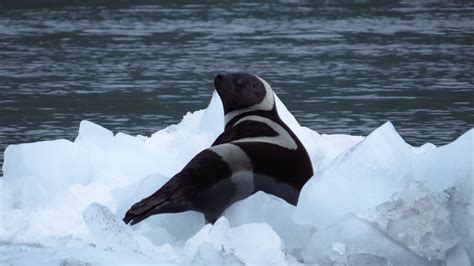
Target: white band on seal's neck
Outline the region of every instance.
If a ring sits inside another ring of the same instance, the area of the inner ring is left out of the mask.
[[[272,109],[275,103],[274,99],[274,95],[272,90],[269,84],[263,79],[257,76],[256,76],[263,84],[265,88],[265,96],[261,102],[257,104],[244,108],[232,111],[225,115],[225,124],[226,124],[235,117],[243,113],[260,110],[265,111],[273,110]]]

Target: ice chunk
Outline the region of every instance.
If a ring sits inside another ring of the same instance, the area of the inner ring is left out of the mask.
[[[299,130],[301,127],[297,120],[296,119],[289,111],[276,94],[274,94],[277,111],[279,116],[295,133],[298,137]]]
[[[236,258],[234,254],[224,254],[220,251],[215,248],[212,244],[206,243],[199,247],[198,251],[191,264],[194,265],[245,265]]]
[[[421,146],[417,147],[412,147],[414,152],[418,154],[427,154],[425,153],[430,152],[437,149],[436,145],[435,145],[431,143],[426,143]]]
[[[218,135],[220,133],[215,131],[211,128],[201,127],[201,123],[204,113],[204,109],[193,113],[187,113],[179,124],[170,126],[153,134],[153,135],[145,141],[148,148],[159,152],[159,158],[165,158],[169,157],[180,162],[181,166],[170,173],[163,173],[167,175],[173,175],[188,162],[199,152],[204,149],[209,147]],[[168,168],[166,165],[162,165],[164,169]]]
[[[132,229],[114,216],[112,212],[106,207],[97,203],[93,203],[83,211],[83,215],[84,221],[89,229],[93,238],[94,242],[96,246],[103,249],[122,250],[130,250],[141,253],[152,254],[154,250],[153,244],[144,237],[134,233]]]
[[[125,224],[120,225],[118,220],[111,212],[108,208],[97,203],[93,203],[84,210],[83,215],[84,222],[85,222],[91,232],[96,246],[104,249],[111,248],[113,249],[117,247],[121,249],[125,248],[137,251],[139,250],[138,244],[133,241],[133,233],[130,228],[125,226]]]
[[[105,147],[112,145],[113,140],[114,136],[113,132],[101,126],[86,120],[80,121],[79,131],[78,135],[75,140],[75,143],[79,143],[87,145],[94,145],[98,146]]]
[[[337,223],[325,229],[314,234],[308,246],[304,249],[303,254],[304,263],[318,263],[321,265],[346,264],[353,265],[415,265],[419,266],[426,265],[431,265],[430,261],[424,259],[390,239],[389,237],[367,222],[362,220],[354,215],[348,215]]]
[[[212,245],[221,255],[225,255],[230,253],[229,244],[226,237],[230,229],[230,226],[228,222],[225,218],[219,218],[214,225],[208,224],[203,227],[200,231],[186,241],[185,246],[185,259],[188,263],[194,260],[200,249],[204,245]],[[227,247],[227,249],[224,248]]]
[[[237,202],[225,210],[224,215],[232,226],[238,226],[250,223],[268,223],[282,239],[288,249],[301,248],[308,242],[313,231],[312,227],[305,225],[298,225],[293,221],[292,216],[296,206],[291,205],[285,201],[277,197],[262,192],[258,192],[253,195],[243,200]]]
[[[282,250],[283,246],[281,240],[268,224],[261,223],[247,224],[237,227],[231,228],[225,217],[221,217],[213,226],[209,224],[205,226],[194,236],[187,241],[185,245],[186,255],[186,261],[191,262],[195,260],[199,253],[203,252],[207,252],[208,256],[216,260],[210,263],[215,263],[220,261],[219,257],[223,257],[235,262],[231,255],[232,254],[241,262],[245,264],[276,265],[283,265],[287,264]],[[216,254],[215,250],[219,251],[219,255]],[[213,249],[208,245],[212,245]]]
[[[229,235],[235,256],[246,265],[252,264],[267,265],[282,265],[286,264],[284,253],[282,252],[283,246],[281,240],[268,224],[262,223],[256,223],[252,224],[246,224],[232,229]]]
[[[472,262],[474,258],[474,218],[474,133],[474,129],[471,129],[452,143],[442,146],[436,149],[432,149],[422,154],[413,161],[413,174],[416,180],[424,185],[431,193],[436,195],[447,196],[447,206],[451,213],[451,222],[461,241],[462,245],[466,250]]]
[[[363,254],[354,254],[348,255],[346,261],[347,261],[347,265],[352,266],[357,266],[361,265],[366,266],[390,266],[394,264],[389,263],[388,260],[382,257],[370,254],[365,254],[361,253]]]
[[[205,131],[212,132],[215,137],[224,131],[224,112],[222,102],[216,91],[214,91],[210,102],[208,106],[205,110],[200,123],[200,130]]]
[[[89,263],[78,259],[72,258],[63,258],[65,259],[61,259],[59,265],[62,266],[87,266],[91,265]]]
[[[451,222],[457,234],[461,239],[460,244],[466,250],[471,261],[474,261],[474,204],[472,201],[472,195],[470,198],[466,198],[466,187],[454,187],[445,191],[447,196],[446,200],[446,204],[451,213]],[[471,193],[474,195],[474,192]]]
[[[320,157],[316,159],[312,157],[313,164],[315,165],[314,169],[316,173],[320,171],[325,169],[332,161],[340,155],[344,154],[357,144],[362,141],[365,137],[337,134],[328,135],[326,134],[322,134],[319,139],[313,138],[317,140],[317,147],[321,150],[317,152],[313,152],[315,155],[319,153]]]
[[[198,232],[205,224],[205,219],[203,214],[198,212],[190,211],[179,213],[170,213],[164,214],[154,215],[148,218],[145,222],[149,227],[146,236],[152,240],[156,243],[162,242],[155,238],[155,239],[148,235],[148,233],[153,234],[155,229],[158,228],[159,231],[164,230],[172,237],[168,240],[174,242],[176,241],[185,240],[189,238]]]
[[[150,241],[156,246],[161,246],[166,244],[175,245],[177,240],[176,237],[171,234],[165,229],[159,226],[150,226],[147,221],[143,222],[138,225],[134,226],[134,231],[141,235],[145,237]]]
[[[326,169],[331,164],[334,159],[350,150],[354,146],[364,139],[363,137],[338,134],[330,135],[325,134],[321,135],[314,131],[303,126],[299,131],[300,133],[299,137],[309,154],[313,167],[313,171],[318,175]]]
[[[302,190],[295,215],[296,222],[310,224],[320,227],[327,226],[351,212],[360,212],[389,200],[392,194],[404,190],[410,181],[410,161],[413,155],[412,149],[398,134],[391,123],[387,122],[373,132],[369,136],[346,153],[334,160],[329,166],[306,183]]]
[[[427,192],[425,188],[418,184],[412,184],[392,201],[384,203],[376,207],[372,217],[367,218],[372,222],[380,229],[388,235],[419,255],[427,258],[441,261],[446,259],[446,252],[457,244],[458,239],[450,223],[450,212],[442,205],[441,200],[436,198]]]
[[[438,193],[450,188],[456,186],[460,189],[464,189],[464,193],[467,199],[472,199],[472,194],[474,186],[474,129],[471,129],[453,142],[444,146],[434,149],[429,150],[414,160],[414,167],[413,172],[416,180],[422,183],[433,192]]]
[[[62,197],[66,191],[63,189],[73,184],[87,184],[94,178],[94,174],[91,170],[91,162],[86,155],[87,151],[67,140],[56,140],[54,141],[46,141],[27,144],[13,145],[8,146],[5,152],[5,161],[3,169],[4,173],[3,180],[5,189],[3,196],[8,205],[14,208],[34,208],[47,202],[50,202]]]
[[[176,258],[172,259],[167,259],[174,251],[168,246],[164,246],[157,249],[153,256],[146,255],[127,250],[113,251],[115,250],[103,250],[90,245],[84,246],[79,248],[75,247],[59,246],[50,247],[37,244],[10,244],[8,245],[0,245],[0,265],[66,265],[70,266],[83,265],[176,265]]]
[[[145,139],[139,137],[135,137],[119,132],[114,136],[112,132],[100,126],[88,121],[82,121],[80,125],[78,136],[75,141],[76,146],[81,147],[87,151],[86,156],[92,162],[90,167],[96,175],[96,179],[107,182],[112,182],[117,186],[122,186],[130,184],[134,177],[139,178],[148,174],[162,171],[166,173],[166,169],[175,167],[176,170],[183,165],[174,163],[172,154],[168,152],[167,156],[162,156],[166,151],[155,150],[151,149]]]
[[[471,266],[471,262],[465,250],[465,249],[460,246],[457,246],[454,248],[448,253],[446,262],[446,266]]]
[[[185,245],[186,257],[186,261],[196,264],[209,265],[209,264],[218,265],[244,265],[233,253],[232,239],[230,239],[229,234],[231,229],[229,223],[225,218],[220,218],[213,226],[208,224],[204,227],[194,236],[187,241]]]

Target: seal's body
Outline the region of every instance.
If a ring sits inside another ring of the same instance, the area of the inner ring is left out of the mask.
[[[213,83],[223,103],[226,123],[224,131],[209,148],[202,151],[198,154],[177,174],[155,193],[132,206],[124,218],[124,222],[134,224],[139,222],[153,214],[178,212],[193,210],[203,212],[209,222],[215,221],[224,210],[232,203],[247,197],[259,190],[282,198],[291,204],[296,205],[300,191],[305,183],[313,174],[312,165],[306,150],[295,134],[291,130],[279,117],[276,108],[273,91],[265,80],[253,75],[244,73],[234,73],[223,75],[218,75]]]

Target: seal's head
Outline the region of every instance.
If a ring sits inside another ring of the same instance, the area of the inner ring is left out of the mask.
[[[230,73],[226,74],[218,74],[214,81],[214,85],[223,103],[224,111],[227,121],[239,114],[244,112],[260,110],[265,111],[272,110],[274,105],[274,98],[272,90],[268,83],[258,76],[246,73]]]

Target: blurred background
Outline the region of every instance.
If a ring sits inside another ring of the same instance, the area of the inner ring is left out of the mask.
[[[171,124],[179,122],[186,112],[205,108],[211,98],[215,73],[230,71],[248,71],[264,77],[300,123],[320,133],[366,135],[389,119],[405,140],[412,145],[421,145],[428,142],[443,146],[474,126],[474,3],[470,1],[279,1],[255,3],[230,1],[176,1],[126,1],[0,0],[0,166],[3,161],[3,152],[7,145],[63,138],[73,140],[77,134],[79,122],[84,119],[97,123],[115,132],[149,135]]]

